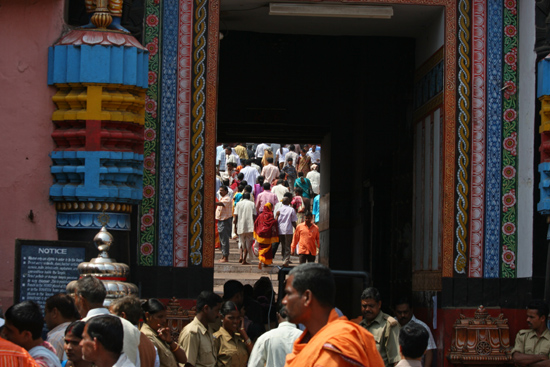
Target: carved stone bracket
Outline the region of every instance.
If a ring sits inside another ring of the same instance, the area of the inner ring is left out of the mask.
[[[179,335],[181,331],[187,324],[193,320],[196,314],[196,308],[194,307],[188,310],[183,308],[174,296],[167,304],[167,324],[170,329],[172,336],[173,340],[178,340]]]
[[[490,317],[486,309],[482,305],[476,310],[474,318],[469,318],[461,314],[454,324],[450,350],[447,358],[451,364],[475,366],[478,365],[489,365],[493,364],[504,365],[513,364],[510,344],[508,320],[504,318],[504,314],[500,314],[497,318]]]

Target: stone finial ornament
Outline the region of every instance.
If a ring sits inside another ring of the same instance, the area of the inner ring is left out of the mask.
[[[113,236],[106,230],[105,225],[109,220],[109,216],[103,213],[98,217],[103,226],[99,232],[95,235],[94,242],[99,251],[98,257],[94,258],[89,262],[83,262],[79,264],[78,269],[80,277],[91,275],[101,280],[106,288],[107,295],[103,306],[108,307],[114,299],[121,298],[128,295],[133,295],[138,296],[138,289],[136,285],[126,282],[130,272],[129,266],[123,263],[117,263],[115,259],[110,258],[108,252],[113,242]],[[76,286],[76,280],[68,284],[66,288],[68,294],[74,293]]]

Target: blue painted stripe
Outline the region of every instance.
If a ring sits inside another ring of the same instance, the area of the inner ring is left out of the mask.
[[[148,88],[148,52],[134,47],[105,46],[99,45],[92,46],[88,45],[75,46],[71,45],[59,45],[49,48],[48,61],[48,84],[75,83],[104,83],[133,85],[144,88]]]
[[[484,273],[484,278],[498,278],[500,262],[500,243],[501,173],[501,147],[502,125],[501,121],[502,109],[502,96],[501,92],[502,76],[503,44],[503,5],[502,0],[488,0],[488,7],[487,78],[487,150],[486,175],[486,207]]]
[[[163,4],[162,55],[162,93],[160,109],[161,113],[160,120],[160,155],[159,164],[160,168],[159,189],[159,211],[158,215],[159,225],[158,266],[173,266],[173,232],[175,169],[175,129],[176,121],[177,73],[178,11],[178,0],[165,0]]]

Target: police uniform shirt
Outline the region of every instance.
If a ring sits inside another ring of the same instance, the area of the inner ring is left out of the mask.
[[[219,367],[225,366],[238,367],[247,367],[248,353],[244,340],[238,334],[230,335],[222,326],[214,335],[214,344],[218,354],[216,366]]]
[[[144,323],[140,330],[153,344],[156,347],[161,367],[178,367],[177,361],[169,345],[158,337],[158,333],[154,330],[146,323]]]
[[[376,346],[383,360],[386,367],[391,366],[400,361],[398,337],[399,333],[399,329],[397,321],[390,316],[380,311],[376,318],[369,324],[365,318],[360,323],[360,325],[367,329],[374,337],[376,342]],[[390,328],[388,332],[387,328]]]
[[[546,328],[539,338],[537,335],[535,330],[529,329],[525,329],[519,331],[516,337],[515,345],[511,353],[518,352],[525,354],[541,355],[545,355],[550,357],[550,331]]]
[[[185,351],[188,361],[186,362],[196,367],[215,367],[217,355],[214,346],[213,336],[210,328],[207,328],[195,317],[181,332],[178,341],[178,345]]]

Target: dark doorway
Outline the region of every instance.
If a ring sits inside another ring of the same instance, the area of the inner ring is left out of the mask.
[[[385,305],[389,305],[393,295],[410,290],[413,177],[413,142],[412,113],[415,40],[411,38],[293,35],[230,31],[221,42],[220,51],[218,141],[264,141],[290,143],[322,143],[322,194],[330,193],[330,229],[324,233],[329,246],[327,255],[330,267],[339,270],[364,270],[372,273],[373,283],[383,295]],[[348,315],[357,315],[359,311],[358,285],[349,281],[339,284],[339,306]]]

